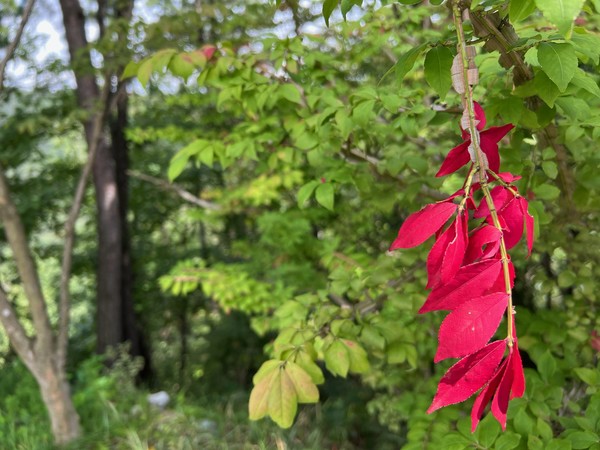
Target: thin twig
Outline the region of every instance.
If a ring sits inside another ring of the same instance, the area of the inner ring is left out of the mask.
[[[35,3],[35,0],[28,0],[24,8],[20,23],[16,33],[15,37],[9,44],[4,57],[0,63],[0,93],[2,92],[4,85],[5,71],[7,63],[11,60],[19,44],[23,34],[26,25],[29,19]]]
[[[170,183],[165,180],[142,173],[136,171],[128,170],[127,174],[132,177],[152,184],[165,190],[173,192],[186,201],[202,208],[216,211],[221,209],[220,205],[200,198],[194,195],[193,194],[177,185]]]
[[[382,161],[377,158],[362,152],[362,151],[353,148],[342,152],[342,154],[348,158],[350,156],[364,161],[370,164],[376,168],[380,165]],[[427,196],[437,200],[444,200],[447,196],[440,192],[425,185],[422,185],[420,189],[421,193]],[[394,181],[397,181],[405,184],[406,180],[402,176],[398,175],[394,176],[387,173],[381,174],[381,175]]]

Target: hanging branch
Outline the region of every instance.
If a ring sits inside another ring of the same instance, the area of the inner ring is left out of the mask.
[[[464,84],[463,102],[468,115],[468,130],[471,137],[471,145],[474,151],[476,163],[479,172],[479,182],[491,215],[494,225],[501,234],[503,229],[500,223],[498,216],[491,194],[487,180],[487,175],[486,170],[489,169],[486,157],[481,147],[480,133],[477,127],[477,121],[475,115],[475,109],[473,97],[473,92],[471,86],[476,83],[469,76],[469,66],[473,67],[472,56],[470,58],[467,51],[467,47],[462,24],[462,17],[459,8],[460,1],[454,1],[452,6],[453,18],[457,34],[459,55],[462,63],[462,80]],[[510,279],[509,258],[507,253],[505,240],[503,236],[500,239],[500,247],[506,292],[508,296],[507,321],[508,332],[507,333],[507,342],[509,347],[513,346],[513,312],[512,292]]]
[[[436,240],[427,258],[428,288],[432,289],[418,313],[450,311],[440,326],[434,363],[450,358],[460,358],[441,379],[435,396],[427,412],[431,413],[443,407],[464,401],[479,391],[471,412],[472,432],[476,428],[489,402],[494,416],[505,430],[509,399],[523,396],[525,385],[523,369],[517,342],[512,297],[514,268],[507,251],[519,242],[526,226],[529,253],[533,243],[533,219],[528,212],[528,204],[513,184],[520,177],[507,173],[499,173],[500,159],[498,144],[514,126],[510,124],[485,129],[486,119],[483,109],[473,98],[472,86],[478,82],[474,48],[466,45],[459,0],[452,0],[452,13],[458,41],[458,52],[451,69],[453,86],[461,96],[464,109],[460,124],[464,141],[449,152],[436,176],[444,176],[455,172],[470,162],[471,166],[462,188],[443,200],[427,205],[404,221],[389,250],[411,248],[421,244],[435,234]],[[492,341],[506,311],[507,318],[507,337]],[[484,199],[477,205],[474,193],[480,189]],[[498,182],[492,191],[488,184]],[[488,182],[488,173],[495,179]]]

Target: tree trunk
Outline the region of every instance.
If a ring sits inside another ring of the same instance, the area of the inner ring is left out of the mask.
[[[104,353],[107,348],[127,341],[131,342],[131,353],[135,356],[143,356],[145,360],[145,373],[149,374],[149,354],[136,320],[132,291],[133,274],[131,260],[131,252],[127,227],[128,191],[126,171],[128,167],[128,150],[124,132],[127,114],[127,97],[118,97],[116,118],[111,121],[111,134],[99,145],[93,168],[93,177],[97,206],[98,230],[97,299],[97,353]],[[71,61],[80,61],[87,70],[76,73],[78,104],[89,113],[94,107],[99,98],[99,90],[94,77],[85,34],[85,19],[79,0],[60,0]],[[128,1],[120,4],[115,8],[114,15],[119,18],[127,18],[131,15],[132,2]],[[104,3],[99,0],[97,18],[102,33],[104,29],[104,14],[106,10]],[[89,145],[91,134],[91,127],[89,121],[85,125],[86,136]]]
[[[151,381],[153,373],[151,363],[149,347],[137,320],[133,294],[134,276],[129,228],[127,215],[129,208],[129,188],[127,172],[129,168],[129,148],[125,133],[127,125],[128,101],[128,96],[120,96],[117,103],[117,113],[110,123],[111,127],[112,149],[113,157],[116,164],[116,175],[118,191],[121,232],[121,286],[120,293],[121,297],[122,339],[130,343],[130,351],[132,356],[141,356],[144,360],[144,364],[140,373],[140,380]]]
[[[78,415],[75,409],[71,398],[70,389],[64,370],[56,368],[52,365],[48,364],[45,368],[34,374],[39,385],[41,394],[45,405],[48,410],[51,423],[52,432],[57,445],[64,445],[78,438],[81,434],[81,429]]]
[[[122,301],[121,292],[122,230],[117,180],[116,173],[116,165],[110,148],[106,145],[101,145],[94,163],[93,176],[96,196],[98,228],[97,302],[97,349],[98,353],[104,353],[108,347],[115,346],[123,341]]]

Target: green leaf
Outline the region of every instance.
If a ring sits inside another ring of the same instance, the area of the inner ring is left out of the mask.
[[[515,414],[513,423],[514,429],[520,434],[524,435],[528,435],[532,432],[533,428],[533,422],[530,416],[526,412],[525,408],[522,408]]]
[[[152,59],[147,59],[142,61],[138,69],[137,73],[137,77],[143,88],[147,85],[153,70],[152,65]]]
[[[367,126],[370,120],[375,117],[373,110],[375,104],[375,100],[367,100],[358,104],[353,110],[352,116],[355,122],[361,126]]]
[[[542,12],[547,20],[556,25],[560,33],[564,36],[568,37],[571,33],[572,23],[581,10],[584,0],[536,0],[536,5]]]
[[[511,22],[514,23],[521,21],[525,19],[535,10],[536,6],[534,0],[511,0],[509,10],[509,17]]]
[[[264,363],[254,377],[253,381],[255,385],[251,392],[249,402],[249,416],[250,420],[258,420],[264,417],[268,412],[268,400],[272,382],[274,377],[277,375],[279,366],[281,365],[281,361],[273,360],[269,360]]]
[[[278,360],[269,360],[264,362],[261,366],[257,372],[253,377],[253,384],[257,384],[267,377],[267,376],[282,364],[282,361]]]
[[[184,169],[190,157],[195,155],[202,151],[209,143],[209,142],[203,139],[197,139],[180,150],[176,153],[170,162],[168,170],[168,179],[172,181],[179,176]]]
[[[395,364],[404,363],[407,358],[407,353],[406,349],[408,344],[401,342],[395,342],[388,346],[386,351],[387,355],[387,359],[389,364]]]
[[[292,362],[288,362],[285,366],[285,371],[291,380],[295,388],[298,403],[316,403],[319,399],[319,392],[315,384],[309,374],[302,368],[298,365]]]
[[[600,59],[600,37],[594,34],[589,33],[583,29],[576,29],[571,38],[571,41],[577,51],[583,55],[588,57],[596,66],[599,63]]]
[[[325,0],[323,3],[322,12],[326,25],[329,26],[329,19],[333,11],[336,7],[338,3],[338,0]]]
[[[527,441],[527,449],[530,450],[543,450],[544,448],[543,441],[542,443],[541,439],[536,436],[532,434],[528,436]]]
[[[325,352],[325,361],[327,369],[332,373],[339,376],[346,377],[350,367],[350,359],[348,349],[339,339],[335,339]]]
[[[420,56],[428,44],[422,44],[418,46],[413,48],[412,48],[406,52],[401,55],[398,60],[382,77],[379,82],[380,83],[391,73],[395,71],[398,81],[401,82],[409,71],[412,69],[416,61]]]
[[[271,389],[271,384],[275,376],[280,370],[272,370],[267,372],[254,387],[250,393],[250,399],[248,403],[248,414],[251,420],[259,420],[266,416],[268,412],[269,400],[269,393]],[[280,361],[276,362],[280,364]]]
[[[348,12],[352,9],[352,7],[356,5],[360,6],[362,2],[362,0],[342,0],[340,6],[343,18],[346,20],[346,16]]]
[[[590,448],[594,444],[600,442],[598,434],[588,431],[577,431],[570,434],[566,437],[571,443],[573,449],[586,449]]]
[[[535,78],[533,82],[535,87],[536,94],[551,108],[553,108],[554,104],[560,93],[558,86],[553,82],[550,79],[542,70],[536,73]]]
[[[542,169],[547,176],[552,179],[556,178],[558,174],[558,169],[556,163],[552,161],[543,161],[541,165],[542,165]]]
[[[546,444],[545,450],[571,450],[572,448],[571,442],[568,441],[563,439],[554,439],[552,440]]]
[[[361,331],[360,337],[362,342],[369,346],[382,351],[385,347],[386,340],[381,334],[374,326],[370,325],[365,325]]]
[[[306,202],[310,197],[317,186],[322,184],[314,180],[307,183],[300,188],[297,193],[297,201],[299,208],[304,208]]]
[[[123,80],[136,76],[138,72],[140,66],[139,62],[130,61],[126,66],[122,74],[120,79]]]
[[[515,448],[520,444],[521,436],[515,433],[508,431],[506,431],[496,440],[494,450],[511,450]]]
[[[480,423],[477,429],[478,437],[478,442],[485,448],[491,448],[501,430],[499,423],[490,416],[488,414]]]
[[[600,372],[598,369],[580,368],[575,368],[574,371],[579,378],[584,382],[590,386],[596,386],[600,385]]]
[[[349,370],[354,373],[359,373],[361,374],[370,371],[370,364],[366,352],[357,342],[345,339],[342,339],[342,342],[346,345],[350,361]]]
[[[549,350],[546,350],[538,360],[537,362],[536,360],[538,371],[540,375],[544,381],[548,381],[556,371],[556,361],[552,355]]]
[[[540,435],[543,440],[547,442],[551,440],[553,436],[553,433],[552,428],[542,417],[538,417],[536,426],[537,430],[537,434]]]
[[[547,200],[553,200],[557,198],[560,194],[560,190],[556,187],[548,184],[544,184],[536,187],[533,189],[535,194],[538,199]]]
[[[171,60],[168,65],[169,69],[173,74],[182,78],[186,80],[194,73],[195,69],[195,65],[190,62],[189,58],[185,58],[182,54],[175,54]]]
[[[597,83],[592,77],[582,70],[578,68],[571,82],[574,85],[585,90],[598,97],[600,97],[600,89]]]
[[[321,369],[313,360],[307,352],[301,351],[296,355],[295,363],[301,367],[307,373],[308,373],[312,380],[316,384],[320,384],[324,383],[324,377],[323,373]]]
[[[332,184],[327,182],[328,183],[322,183],[316,188],[315,197],[318,203],[327,209],[333,212],[334,206],[334,189]]]
[[[438,94],[443,101],[452,84],[451,79],[451,69],[453,58],[452,52],[446,46],[436,46],[429,50],[425,56],[424,67],[424,74],[427,82]]]
[[[214,150],[213,146],[208,146],[198,153],[198,159],[199,161],[207,166],[212,168],[214,160]]]
[[[578,61],[573,46],[565,43],[550,43],[542,42],[538,48],[538,59],[542,69],[548,76],[558,87],[561,92],[565,91],[569,83],[574,76],[577,69]]]
[[[345,110],[346,109],[341,109],[336,112],[335,117],[335,121],[340,133],[342,139],[347,140],[349,136],[352,131],[354,125],[352,121]]]
[[[283,84],[279,89],[279,94],[284,98],[293,103],[297,104],[302,105],[302,100],[300,92],[296,86],[292,84]]]
[[[275,373],[271,381],[271,386],[268,397],[268,413],[274,422],[282,428],[289,428],[292,424],[297,411],[297,395],[294,384],[284,367],[280,367]]]
[[[163,72],[169,64],[171,60],[176,53],[175,49],[164,49],[155,53],[150,59],[152,63],[152,67],[153,71]]]
[[[591,113],[588,103],[582,99],[572,96],[564,96],[556,99],[556,103],[563,111],[567,116],[573,119],[582,121],[590,117]]]

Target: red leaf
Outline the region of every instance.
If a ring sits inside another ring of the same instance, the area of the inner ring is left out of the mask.
[[[437,171],[436,177],[439,177],[453,173],[459,169],[470,161],[470,157],[467,149],[470,144],[470,139],[449,150],[450,151],[444,160],[438,172]]]
[[[513,381],[511,389],[511,394],[510,399],[522,397],[524,393],[525,389],[525,380],[522,361],[516,339],[511,350],[511,367],[514,375]]]
[[[452,280],[448,284],[437,287],[430,293],[426,301],[419,311],[420,314],[432,311],[441,310],[454,310],[465,301],[481,295],[484,291],[492,286],[496,280],[501,267],[501,260],[485,260],[476,263],[461,267]]]
[[[495,186],[491,191],[491,195],[496,211],[500,211],[513,197],[510,191],[501,186]],[[483,198],[480,203],[478,208],[474,214],[474,218],[480,218],[485,217],[490,215],[490,212],[488,204],[485,198]]]
[[[483,109],[478,102],[474,102],[474,107],[475,119],[479,121],[477,125],[477,129],[481,131],[485,128],[486,122],[486,118],[485,113]]]
[[[482,151],[487,155],[489,169],[495,172],[499,172],[500,161],[497,143],[515,126],[511,124],[507,124],[499,127],[492,127],[480,133],[480,144]]]
[[[530,256],[532,250],[534,239],[534,219],[531,215],[528,210],[528,204],[527,200],[523,197],[519,197],[518,199],[521,210],[523,215],[525,219],[526,229],[527,242],[528,252],[528,256]]]
[[[493,397],[506,369],[507,364],[507,360],[504,360],[489,383],[484,388],[477,397],[474,402],[471,413],[472,426],[471,431],[474,432],[480,420],[487,405]]]
[[[430,413],[445,406],[461,402],[467,399],[471,396],[483,386],[489,382],[502,358],[506,347],[506,341],[500,340],[489,344],[480,350],[460,360],[449,369],[440,381],[437,392],[427,412]]]
[[[400,229],[397,237],[389,249],[394,250],[400,248],[410,248],[419,245],[425,241],[443,226],[443,225],[457,209],[457,205],[451,202],[443,202],[427,205],[419,211],[411,215],[405,220]]]
[[[477,260],[491,257],[496,254],[500,246],[500,239],[502,234],[495,226],[485,225],[474,231],[474,232],[470,237],[464,260],[464,264],[469,264]]]
[[[484,347],[497,330],[507,307],[508,293],[495,293],[473,299],[463,303],[446,317],[441,325],[438,338],[439,343],[434,362],[438,362],[444,359],[461,357],[472,353]]]
[[[513,248],[519,241],[523,235],[524,223],[524,214],[519,202],[514,196],[499,212],[499,214],[505,221],[508,228],[503,234],[505,244],[507,249]]]
[[[499,173],[497,174],[499,178],[503,181],[508,184],[511,184],[518,180],[520,180],[522,177],[518,175],[514,175],[508,172],[502,172],[504,173]]]
[[[486,290],[485,294],[489,294],[497,292],[506,292],[506,285],[505,276],[502,268],[499,273],[495,282],[490,288]],[[511,289],[514,287],[515,272],[513,264],[509,257],[508,264],[510,285]]]
[[[207,60],[210,60],[214,54],[217,49],[215,46],[211,45],[204,45],[201,50]]]
[[[514,377],[514,373],[512,369],[512,357],[513,353],[511,353],[508,358],[506,369],[498,386],[492,402],[491,409],[492,413],[505,431],[506,428],[506,415],[510,398],[510,392]]]
[[[441,283],[444,284],[448,283],[456,274],[460,268],[465,253],[467,240],[467,224],[468,216],[462,212],[456,219],[454,223],[454,238],[448,245],[444,254],[441,269]]]
[[[437,239],[428,255],[426,267],[427,265],[428,278],[427,289],[432,288],[438,285],[441,279],[441,271],[444,255],[450,243],[455,239],[456,229],[454,225],[456,220],[451,223],[451,224]]]

